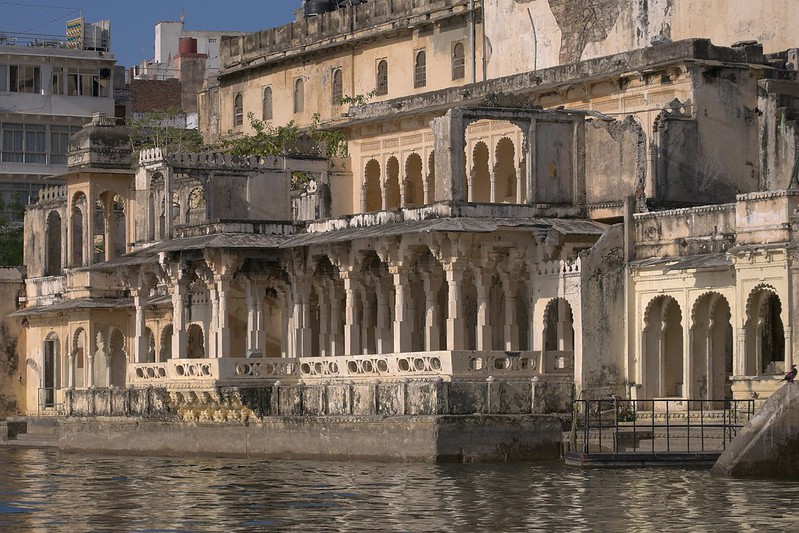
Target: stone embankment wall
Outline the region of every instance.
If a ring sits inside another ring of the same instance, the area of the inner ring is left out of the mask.
[[[419,381],[402,381],[379,383],[337,383],[308,385],[296,384],[289,385],[277,384],[258,387],[224,387],[208,390],[168,390],[161,388],[124,388],[65,390],[65,410],[69,417],[137,417],[181,420],[185,422],[257,422],[269,417],[379,416],[384,417],[442,415],[517,415],[568,412],[573,390],[571,379],[554,379],[542,380],[535,378],[529,381],[504,381],[491,379],[471,382]]]
[[[24,339],[23,331],[19,321],[8,317],[10,313],[16,310],[19,292],[24,288],[23,275],[20,269],[14,267],[0,268],[0,336],[0,419],[25,411],[25,393],[24,376],[26,367]]]
[[[519,460],[556,460],[561,457],[563,423],[557,415],[533,414],[566,410],[571,394],[571,381],[502,382],[490,380],[470,383],[424,382],[403,382],[372,384],[280,385],[255,388],[228,387],[205,391],[168,391],[164,389],[116,389],[74,390],[66,392],[67,419],[61,425],[59,445],[62,450],[171,456],[199,455],[288,458],[442,461]]]

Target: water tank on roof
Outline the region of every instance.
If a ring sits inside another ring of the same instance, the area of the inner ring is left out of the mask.
[[[179,40],[179,55],[183,56],[189,54],[197,54],[197,39],[190,37],[181,37]]]
[[[305,18],[319,15],[337,9],[337,0],[305,0],[303,7],[304,7],[304,14]]]

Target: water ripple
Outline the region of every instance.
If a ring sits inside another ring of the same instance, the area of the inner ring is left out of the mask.
[[[51,450],[0,449],[0,528],[12,531],[37,530],[169,532],[209,531],[308,530],[342,531],[383,529],[397,531],[702,531],[715,530],[759,531],[793,527],[792,504],[799,499],[799,483],[732,480],[712,477],[705,471],[680,469],[580,470],[553,464],[449,464],[333,463],[317,462],[109,457],[62,454]]]

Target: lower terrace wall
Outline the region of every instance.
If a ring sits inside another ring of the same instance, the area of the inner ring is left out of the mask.
[[[258,386],[229,386],[203,390],[168,390],[164,388],[124,388],[65,390],[65,410],[68,417],[132,417],[183,421],[188,423],[205,422],[259,422],[269,417],[375,416],[484,415],[510,415],[560,413],[568,412],[573,395],[572,381],[567,378],[536,378],[517,382],[488,378],[482,381],[401,381],[378,383],[273,384]]]
[[[502,381],[490,379],[478,382],[412,381],[360,384],[346,383],[249,386],[194,391],[147,388],[76,390],[65,391],[65,407],[68,417],[61,425],[59,446],[62,450],[171,456],[200,455],[287,458],[444,461],[485,460],[555,460],[561,457],[563,423],[558,415],[541,413],[567,412],[573,389],[571,379],[535,379],[528,381]]]

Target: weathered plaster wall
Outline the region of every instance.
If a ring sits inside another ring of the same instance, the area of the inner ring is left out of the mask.
[[[591,121],[586,124],[585,141],[586,203],[616,202],[628,196],[640,196],[645,186],[647,148],[645,133],[640,124],[632,117],[628,117],[623,121],[607,122],[603,121]]]
[[[384,417],[434,415],[510,415],[568,412],[572,389],[570,377],[546,377],[531,381],[494,379],[482,381],[398,381],[379,383],[341,383],[290,385],[268,384],[261,387],[225,387],[212,391],[168,391],[164,389],[78,389],[65,392],[64,401],[67,415],[75,417],[114,417],[137,416],[164,419],[181,419],[188,422],[205,422],[258,421],[277,416],[380,416]]]
[[[24,329],[18,320],[7,316],[16,309],[20,291],[24,288],[22,271],[17,268],[0,268],[0,419],[24,411],[26,407],[25,386],[25,340]]]
[[[758,109],[763,111],[759,121],[760,131],[760,190],[772,190],[789,186],[799,144],[799,88],[797,81],[771,79],[758,82]]]
[[[661,35],[672,40],[702,37],[711,39],[715,45],[729,46],[738,41],[756,40],[762,43],[767,54],[797,45],[791,30],[799,24],[799,14],[792,0],[766,0],[754,3],[744,0],[619,0],[485,0],[488,78],[529,71],[649,46],[652,38]]]
[[[232,423],[228,424],[203,423],[194,425],[173,422],[142,420],[138,418],[118,419],[69,419],[62,424],[59,445],[62,450],[74,452],[94,452],[170,456],[203,455],[249,457],[339,459],[343,460],[456,461],[558,460],[562,453],[562,424],[556,417],[549,415],[489,416],[427,416],[390,418],[354,416],[309,418],[297,417],[272,418],[257,424]]]
[[[736,241],[735,205],[726,204],[692,209],[680,209],[635,215],[635,259],[665,257],[676,257],[727,251]]]
[[[561,453],[562,425],[557,416],[529,413],[567,410],[571,384],[567,381],[542,383],[489,381],[452,384],[441,382],[404,382],[377,384],[333,384],[318,386],[280,386],[256,388],[227,388],[204,392],[167,392],[162,389],[124,389],[68,391],[66,399],[67,413],[71,415],[61,427],[59,445],[63,450],[172,455],[189,453],[235,456],[402,460],[467,460],[558,459]]]
[[[575,362],[575,385],[584,398],[598,397],[610,394],[624,395],[625,362],[624,336],[617,333],[623,331],[625,312],[625,294],[624,279],[626,275],[624,260],[624,227],[620,224],[611,227],[591,249],[580,254],[582,269],[581,303],[582,307],[582,337],[591,341],[583,343],[582,354]]]

